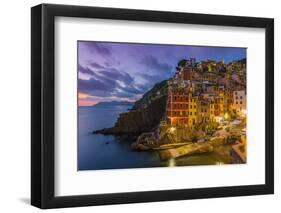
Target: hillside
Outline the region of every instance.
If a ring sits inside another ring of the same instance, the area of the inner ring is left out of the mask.
[[[168,81],[166,80],[163,81],[155,84],[154,87],[144,94],[140,100],[136,101],[132,109],[138,109],[147,107],[151,102],[158,98],[159,98],[159,96],[167,95],[168,83]]]
[[[114,127],[97,130],[93,131],[93,133],[98,134],[141,134],[139,133],[150,131],[157,126],[165,113],[166,107],[167,95],[167,91],[168,85],[167,81],[163,81],[156,84],[152,89],[145,93],[141,99],[137,101],[129,112],[121,113]]]

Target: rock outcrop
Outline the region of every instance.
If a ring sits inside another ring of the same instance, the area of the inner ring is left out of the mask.
[[[165,113],[166,108],[167,96],[167,81],[164,81],[158,84],[157,84],[149,91],[134,105],[133,109],[127,112],[120,114],[118,119],[114,127],[93,131],[93,133],[98,134],[116,134],[114,135],[123,134],[140,134],[144,132],[148,132],[152,130],[159,125],[160,121],[163,117]]]

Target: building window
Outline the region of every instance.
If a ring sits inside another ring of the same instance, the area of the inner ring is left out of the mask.
[[[238,104],[238,101],[236,101],[236,104]]]
[[[190,115],[192,115],[192,112],[190,112]]]
[[[240,104],[242,104],[242,101],[240,101]]]
[[[182,109],[182,104],[180,104],[180,108]]]
[[[180,111],[180,115],[182,116],[182,111]]]
[[[182,96],[180,96],[180,101],[182,101]]]
[[[240,96],[240,99],[242,99],[242,96]]]
[[[178,100],[177,99],[176,95],[175,97],[174,95],[174,101]]]
[[[190,105],[190,109],[192,109],[192,105]]]

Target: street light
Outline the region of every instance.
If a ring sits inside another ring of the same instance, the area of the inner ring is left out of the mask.
[[[224,115],[224,119],[227,120],[229,118],[229,114],[226,112]]]
[[[171,127],[170,129],[171,133],[174,133],[176,129],[175,127]]]

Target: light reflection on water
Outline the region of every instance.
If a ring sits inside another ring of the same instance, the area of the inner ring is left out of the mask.
[[[225,163],[223,162],[216,162],[216,165],[223,165]]]
[[[174,158],[172,158],[168,160],[168,165],[169,167],[173,167],[176,166],[176,162]]]

